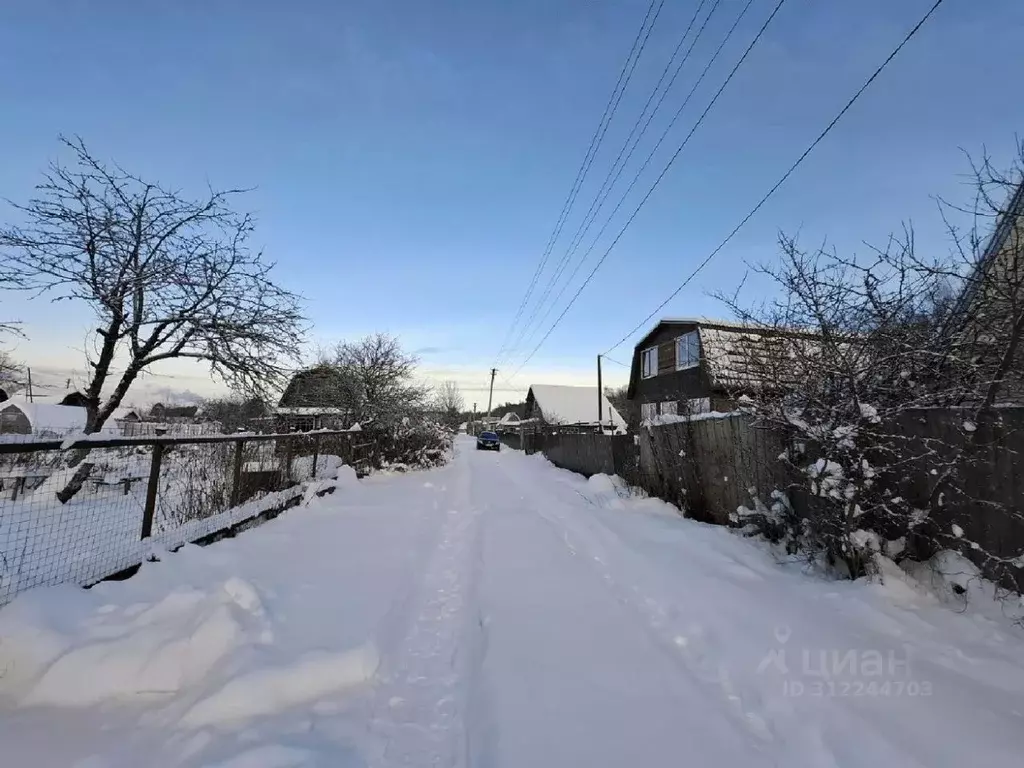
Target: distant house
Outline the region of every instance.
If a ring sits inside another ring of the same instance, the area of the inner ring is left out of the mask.
[[[349,383],[337,368],[327,365],[319,365],[296,373],[289,382],[279,401],[279,405],[273,409],[276,432],[307,431],[326,428],[331,429],[342,429],[350,426],[351,412],[344,406]]]
[[[181,421],[190,422],[197,419],[199,407],[195,405],[165,406],[163,403],[156,403],[150,408],[149,418],[154,421],[171,423],[169,422]]]
[[[518,426],[522,420],[517,413],[513,411],[505,414],[499,419],[499,425],[506,427],[511,427]]]
[[[141,422],[143,419],[141,413],[137,410],[132,408],[122,407],[114,410],[110,418],[118,422],[137,423]]]
[[[526,397],[525,418],[545,424],[561,426],[573,426],[597,429],[599,425],[608,428],[625,430],[626,424],[625,420],[602,393],[600,397],[600,407],[597,387],[534,384],[530,388]]]
[[[61,399],[59,404],[63,406],[68,406],[86,408],[88,404],[88,400],[85,395],[77,391],[70,391]]]
[[[32,435],[40,437],[61,437],[84,430],[86,422],[86,412],[84,408],[47,403],[36,403],[7,401],[0,405],[0,434],[13,434]]]
[[[752,370],[752,362],[769,358],[779,346],[780,330],[752,325],[693,318],[666,318],[659,321],[635,346],[627,392],[630,425],[635,425],[662,416],[690,415],[716,411],[730,411],[736,409],[736,398],[756,387],[766,386],[766,382],[760,380],[772,366],[762,363],[759,370]],[[814,334],[796,334],[814,340]],[[776,371],[788,367],[783,364]]]

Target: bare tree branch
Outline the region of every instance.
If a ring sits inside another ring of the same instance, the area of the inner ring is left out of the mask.
[[[95,348],[89,359],[90,377],[84,393],[87,401],[86,433],[101,429],[140,375],[157,362],[178,358],[204,360],[229,386],[242,391],[260,394],[281,386],[303,342],[304,323],[299,297],[274,283],[271,264],[247,244],[255,228],[252,215],[235,213],[229,205],[240,190],[212,191],[197,201],[133,175],[116,165],[106,165],[91,155],[81,138],[61,139],[76,159],[72,168],[53,162],[37,187],[36,196],[24,204],[11,203],[22,214],[25,224],[0,227],[0,274],[18,275],[16,288],[47,294],[53,299],[86,302],[96,313]],[[84,476],[61,492],[62,501],[74,495]],[[113,371],[116,359],[122,373]]]

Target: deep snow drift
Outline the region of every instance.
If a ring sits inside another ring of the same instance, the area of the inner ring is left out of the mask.
[[[882,584],[828,582],[776,563],[763,547],[723,529],[683,520],[660,501],[622,498],[608,477],[584,479],[517,452],[477,453],[465,438],[452,465],[434,471],[349,481],[332,496],[313,499],[268,524],[207,548],[187,547],[125,582],[31,590],[0,611],[0,740],[3,765],[106,767],[475,766],[938,766],[1017,764],[1024,753],[1024,632],[985,605],[955,612],[895,572]]]

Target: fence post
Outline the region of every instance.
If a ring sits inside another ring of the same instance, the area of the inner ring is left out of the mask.
[[[311,477],[315,480],[317,477],[317,467],[320,449],[320,434],[314,434],[313,439],[313,456],[312,473]]]
[[[234,507],[240,504],[242,464],[244,452],[244,440],[236,440],[236,450],[233,468],[233,473],[231,499],[230,507]]]
[[[146,539],[151,536],[157,496],[162,459],[165,447],[163,443],[154,443],[153,450],[142,525],[141,539]]]
[[[285,482],[288,483],[292,481],[292,466],[294,454],[294,438],[290,437],[285,438]]]

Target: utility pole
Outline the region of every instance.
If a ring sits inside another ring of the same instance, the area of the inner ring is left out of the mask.
[[[27,368],[27,391],[28,399],[30,403],[34,403],[34,399],[33,390],[31,368]]]
[[[599,428],[602,428],[603,420],[603,401],[602,378],[602,371],[601,362],[602,354],[597,354],[597,379],[598,401],[598,424]]]
[[[488,403],[488,410],[487,414],[490,418],[492,409],[493,389],[494,379],[497,372],[497,368],[492,368],[491,371],[490,385]]]

